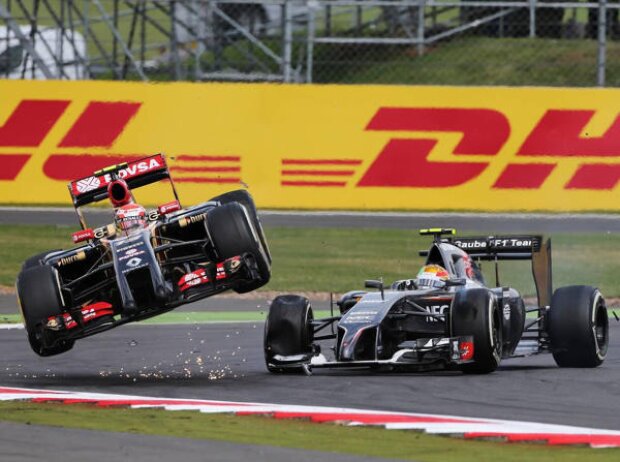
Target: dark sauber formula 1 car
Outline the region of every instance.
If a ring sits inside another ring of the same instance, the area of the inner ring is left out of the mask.
[[[130,322],[149,318],[177,307],[230,289],[241,293],[256,289],[269,282],[271,258],[252,198],[245,190],[237,190],[221,195],[201,204],[185,209],[181,207],[164,155],[156,155],[132,162],[105,168],[86,178],[73,181],[68,186],[83,230],[73,233],[74,243],[86,242],[70,250],[46,252],[32,257],[25,262],[17,280],[17,294],[31,347],[40,356],[49,356],[65,352],[73,347],[75,340]],[[136,204],[131,189],[168,179],[176,200],[149,211]],[[115,224],[93,229],[87,227],[81,207],[108,198],[115,207]],[[126,226],[135,219],[143,224],[136,229]]]
[[[450,238],[441,237],[455,232],[450,229],[421,230],[422,234],[435,235],[430,250],[420,252],[428,265],[439,265],[447,270],[445,284],[438,288],[420,288],[415,279],[397,281],[387,290],[381,281],[366,281],[366,287],[379,289],[373,292],[355,291],[345,293],[337,303],[341,315],[315,320],[308,299],[295,295],[278,296],[271,304],[265,328],[264,350],[267,367],[270,372],[305,371],[319,367],[385,367],[391,369],[426,370],[440,368],[461,370],[467,373],[490,373],[498,367],[501,359],[550,352],[560,367],[596,367],[603,363],[608,347],[608,317],[604,299],[598,289],[588,286],[570,286],[552,290],[551,267],[551,243],[540,236],[514,236]],[[538,297],[537,306],[527,307],[515,288],[499,286],[497,260],[530,260]],[[496,287],[487,287],[480,270],[479,260],[495,261]],[[332,360],[323,355],[317,341],[334,340]],[[526,318],[526,313],[533,313],[536,317]]]

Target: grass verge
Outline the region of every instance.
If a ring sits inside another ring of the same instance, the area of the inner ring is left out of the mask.
[[[99,408],[88,405],[69,405],[20,402],[0,402],[0,420],[29,424],[47,425],[107,431],[123,430],[132,433],[222,441],[324,451],[338,453],[427,462],[453,461],[466,462],[494,461],[519,462],[526,460],[531,462],[560,460],[580,462],[584,460],[599,462],[616,461],[620,455],[619,449],[596,450],[576,447],[569,448],[527,444],[506,444],[495,442],[471,441],[426,435],[418,432],[389,430],[369,427],[349,427],[327,424],[317,424],[300,420],[283,421],[262,417],[203,414],[198,412],[170,411],[155,409]]]
[[[282,292],[291,291],[316,291],[341,293],[362,287],[365,279],[383,277],[386,282],[415,276],[423,261],[417,254],[418,250],[428,248],[431,239],[417,235],[417,230],[324,228],[306,229],[282,227],[265,229],[273,257],[273,277],[266,289]],[[616,262],[620,260],[620,234],[589,233],[585,234],[563,234],[551,235],[553,243],[553,271],[555,287],[573,284],[587,284],[599,287],[607,297],[620,296],[620,280],[616,276]],[[21,264],[27,257],[48,249],[69,247],[71,230],[66,227],[2,225],[0,229],[0,285],[13,285]],[[501,284],[516,287],[525,296],[535,295],[529,262],[502,262],[500,266]],[[484,263],[483,268],[490,284],[494,284],[492,263]]]

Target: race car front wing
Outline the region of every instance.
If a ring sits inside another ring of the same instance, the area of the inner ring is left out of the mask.
[[[283,369],[302,367],[308,371],[314,368],[371,368],[385,366],[391,366],[396,368],[422,370],[429,369],[435,369],[441,365],[448,367],[472,362],[474,358],[474,342],[472,336],[461,336],[459,337],[445,337],[423,338],[401,344],[401,348],[394,353],[391,358],[370,360],[356,360],[348,361],[328,360],[318,349],[311,354],[286,356],[274,355],[271,366]]]

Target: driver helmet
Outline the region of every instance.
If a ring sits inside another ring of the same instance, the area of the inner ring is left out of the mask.
[[[127,204],[118,208],[115,213],[115,222],[118,230],[127,235],[131,233],[132,231],[146,228],[148,225],[145,208],[137,204]]]
[[[416,285],[420,288],[439,288],[444,287],[446,282],[449,278],[449,274],[447,270],[441,266],[436,264],[429,265],[426,265],[421,268],[416,277]]]

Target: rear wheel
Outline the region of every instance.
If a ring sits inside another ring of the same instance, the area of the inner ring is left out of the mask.
[[[308,299],[297,295],[283,295],[275,298],[271,304],[265,325],[264,340],[264,352],[267,369],[272,373],[295,372],[302,372],[302,367],[278,367],[277,356],[302,356],[312,354],[313,332],[313,313]]]
[[[487,289],[470,289],[457,292],[453,301],[450,315],[452,336],[472,336],[474,341],[474,362],[461,366],[463,373],[484,374],[494,372],[499,365],[502,355],[502,333],[501,316],[493,295]]]
[[[256,289],[264,285],[269,281],[271,272],[270,265],[259,239],[250,221],[245,207],[239,203],[234,202],[216,207],[207,214],[207,224],[217,255],[222,260],[245,253],[252,254],[256,262],[259,278],[255,280],[237,286],[234,290],[239,293],[245,293]]]
[[[604,298],[598,289],[588,286],[567,286],[555,291],[552,298],[548,321],[548,330],[553,356],[558,366],[563,367],[596,367],[602,364],[607,354],[609,339],[609,325],[607,309]]]
[[[44,356],[50,356],[59,354],[70,350],[74,344],[73,340],[55,340],[49,334],[44,331],[44,326],[47,322],[49,317],[60,315],[62,311],[62,304],[54,269],[45,265],[33,266],[21,272],[17,281],[17,293],[19,305],[22,312],[30,346],[37,355]]]

